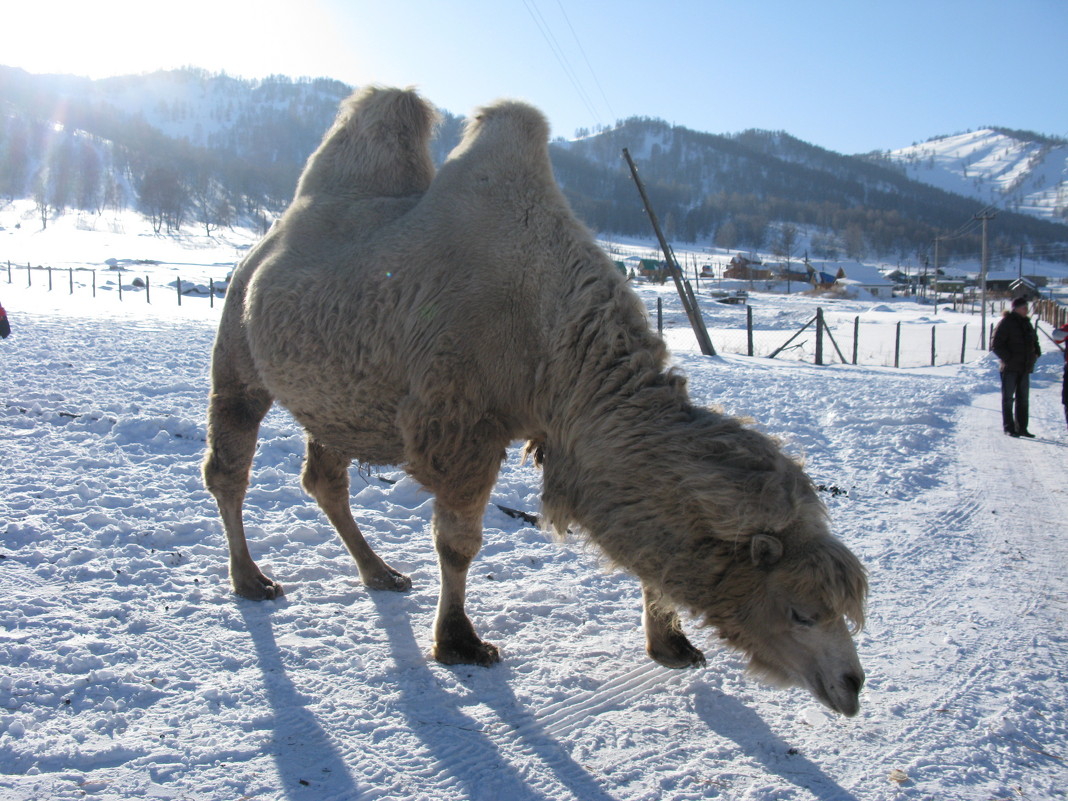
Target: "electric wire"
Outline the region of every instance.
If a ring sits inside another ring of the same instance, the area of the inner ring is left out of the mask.
[[[551,29],[534,0],[523,0],[524,5],[527,9],[529,14],[543,36],[572,86],[575,90],[586,109],[597,123],[601,125],[601,120],[592,102],[570,64],[569,60],[553,34]]]

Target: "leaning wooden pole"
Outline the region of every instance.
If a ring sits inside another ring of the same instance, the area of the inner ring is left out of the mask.
[[[632,159],[627,148],[623,148],[623,155],[627,162],[634,180],[663,252],[668,270],[671,274],[681,301],[702,352],[706,356],[717,355],[696,302],[692,302],[683,281],[682,272],[674,257],[673,252],[667,242]]]

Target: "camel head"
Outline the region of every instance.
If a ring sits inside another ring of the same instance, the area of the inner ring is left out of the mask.
[[[748,655],[752,672],[776,685],[805,687],[828,708],[850,717],[859,711],[859,694],[865,678],[852,637],[863,624],[867,583],[863,567],[850,551],[829,533],[811,537],[779,533],[761,533],[752,537],[747,548],[738,548],[732,568],[719,585],[719,592],[734,602],[727,608],[720,602],[705,618],[728,644]]]
[[[685,609],[705,626],[715,629],[727,644],[748,655],[751,671],[777,685],[806,687],[824,704],[847,717],[857,714],[864,676],[852,637],[863,625],[868,580],[860,562],[829,530],[828,514],[811,480],[774,439],[716,411],[664,404],[655,416],[646,414],[636,400],[607,411],[579,433],[579,459],[548,446],[543,455],[546,477],[543,509],[557,532],[564,532],[573,520],[602,548],[614,564],[634,572],[641,580],[646,601],[647,652],[656,660],[673,668],[702,663],[701,654],[682,636],[675,610]],[[651,380],[643,395],[670,396],[680,390]],[[623,429],[627,435],[613,437],[614,429]]]

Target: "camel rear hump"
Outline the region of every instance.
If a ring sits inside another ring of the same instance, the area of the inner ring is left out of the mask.
[[[463,228],[465,237],[477,233],[477,229],[494,230],[495,248],[522,238],[524,230],[536,216],[546,212],[570,215],[570,209],[553,176],[548,149],[549,126],[541,112],[527,104],[516,101],[500,101],[477,111],[467,124],[461,141],[448,156],[421,204],[432,220],[447,221],[449,226]]]

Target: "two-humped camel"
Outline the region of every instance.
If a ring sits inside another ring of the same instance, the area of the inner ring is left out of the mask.
[[[411,581],[385,563],[363,538],[349,508],[348,467],[351,461],[402,466],[435,496],[432,526],[442,579],[431,654],[442,662],[490,665],[500,659],[498,648],[480,639],[465,611],[467,569],[481,546],[483,514],[508,443],[527,439],[544,469],[543,514],[559,533],[573,527],[598,545],[613,563],[637,575],[643,587],[647,652],[671,668],[703,664],[704,656],[685,638],[676,609],[691,613],[749,656],[752,669],[777,683],[806,686],[830,708],[855,715],[864,677],[849,630],[863,623],[866,577],[855,556],[828,532],[826,512],[807,476],[772,440],[739,420],[690,404],[683,377],[666,366],[666,347],[650,329],[641,302],[570,210],[551,173],[547,124],[539,111],[518,102],[500,102],[479,111],[458,146],[435,176],[427,146],[436,114],[412,91],[371,88],[344,102],[337,121],[307,163],[290,208],[235,272],[218,332],[213,361],[205,482],[218,501],[230,548],[230,573],[235,592],[253,599],[274,598],[282,588],[259,570],[247,550],[241,511],[260,422],[274,400],[282,403],[307,430],[308,444],[303,480],[353,555],[364,583],[374,589],[407,590]]]

